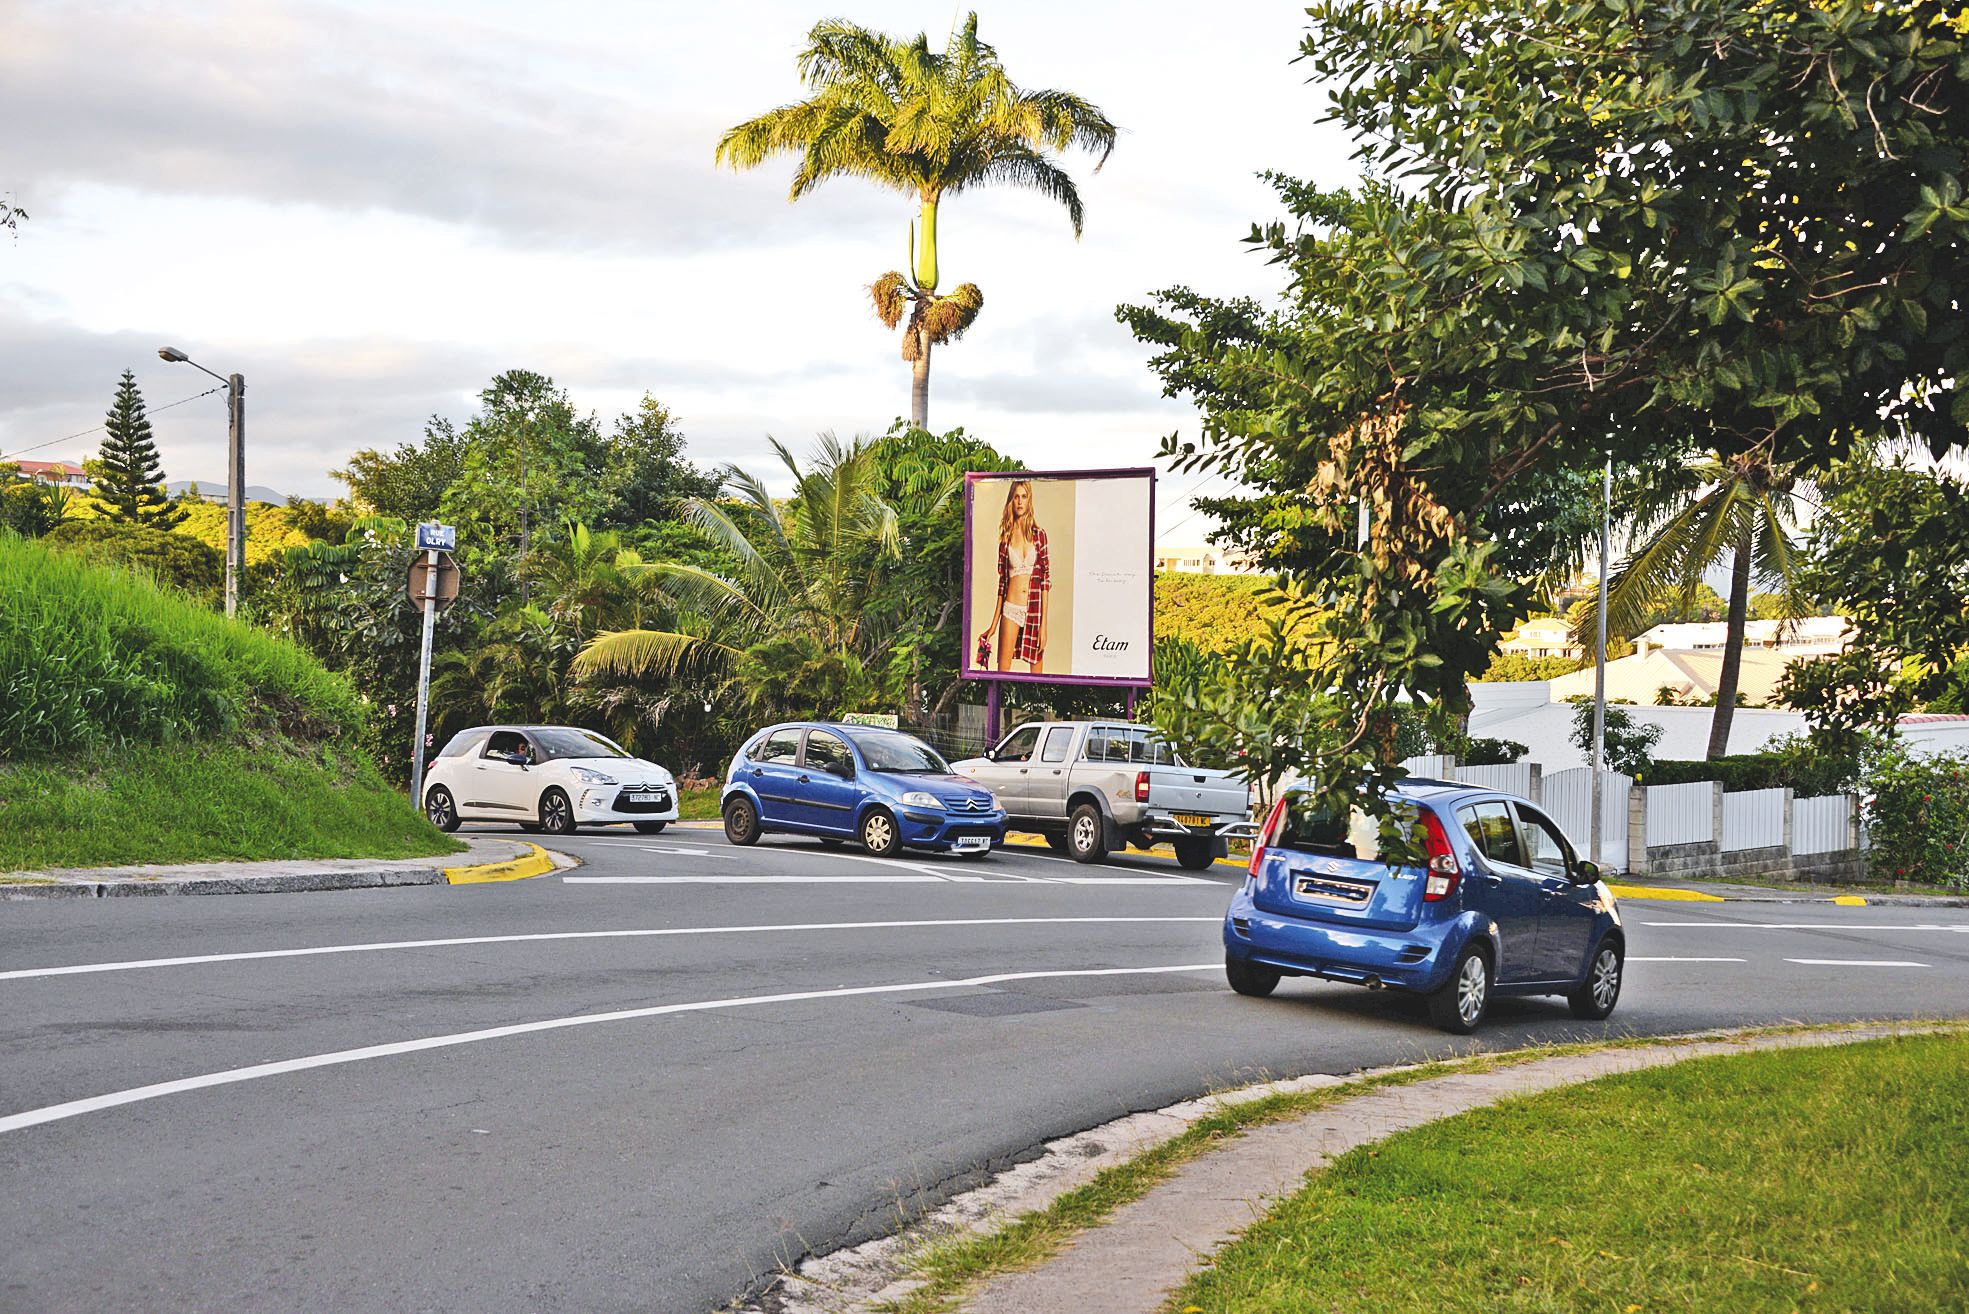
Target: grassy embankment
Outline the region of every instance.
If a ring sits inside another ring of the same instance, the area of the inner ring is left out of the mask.
[[[1341,1157],[1228,1249],[1171,1300],[1171,1311],[1350,1311],[1728,1311],[1751,1314],[1822,1310],[1893,1312],[1969,1308],[1969,1176],[1969,1038],[1959,1033],[1687,1062],[1518,1100],[1411,1131]]]
[[[222,617],[129,573],[92,566],[0,533],[0,871],[149,862],[316,857],[395,857],[456,852],[462,845],[434,830],[364,759],[354,743],[363,708],[348,684],[291,643]]]

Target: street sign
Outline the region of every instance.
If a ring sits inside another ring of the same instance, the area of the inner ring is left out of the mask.
[[[460,586],[460,571],[454,560],[448,554],[441,553],[428,553],[414,562],[409,569],[407,580],[407,592],[413,604],[421,611],[427,607],[431,590],[428,582],[432,570],[431,557],[436,556],[436,606],[438,610],[446,609],[457,599]]]
[[[416,525],[416,549],[420,551],[434,550],[445,552],[454,551],[456,546],[456,531],[455,527],[434,522],[423,522]]]

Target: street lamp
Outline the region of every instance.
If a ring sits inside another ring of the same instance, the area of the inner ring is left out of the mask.
[[[226,384],[228,415],[228,478],[225,571],[225,612],[229,618],[236,613],[245,546],[244,385],[243,374],[222,376],[192,360],[178,348],[166,346],[159,349],[158,355],[167,362],[189,364]]]

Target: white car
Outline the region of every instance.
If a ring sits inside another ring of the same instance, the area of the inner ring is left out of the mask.
[[[517,823],[522,830],[564,835],[583,825],[632,824],[638,832],[654,835],[678,818],[679,792],[669,770],[635,757],[600,733],[569,726],[480,726],[460,732],[449,741],[428,768],[424,786],[424,809],[431,822],[441,830],[454,832],[462,821],[504,821]]]

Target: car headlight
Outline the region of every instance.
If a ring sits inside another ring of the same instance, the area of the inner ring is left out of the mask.
[[[902,794],[900,801],[904,806],[936,809],[940,810],[943,806],[942,802],[932,794],[921,791],[911,791]]]
[[[576,766],[571,769],[576,779],[588,784],[601,785],[613,785],[618,783],[615,777],[600,771],[582,767]]]

